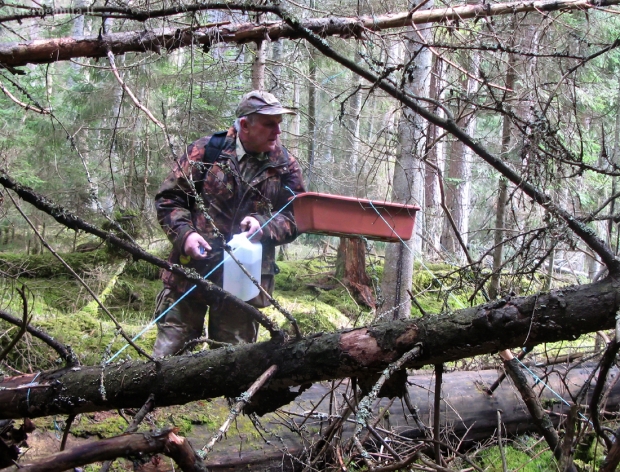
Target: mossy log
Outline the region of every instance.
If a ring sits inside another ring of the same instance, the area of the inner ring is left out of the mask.
[[[511,437],[538,432],[525,405],[510,380],[503,382],[491,396],[484,389],[495,381],[500,372],[489,369],[478,371],[458,371],[443,374],[441,408],[440,413],[441,441],[466,450],[497,436],[497,411],[501,411],[501,419],[505,434]],[[281,415],[268,415],[260,421],[267,431],[277,431],[290,456],[283,454],[281,444],[276,442],[268,444],[260,437],[232,434],[209,454],[206,463],[209,470],[247,470],[248,466],[265,471],[291,470],[291,457],[303,454],[309,443],[316,443],[325,429],[330,412],[329,384],[316,384],[301,395],[295,403],[285,408],[299,424],[303,421],[306,427],[304,440],[290,429],[281,427],[282,421]],[[552,423],[557,427],[566,417],[569,407],[562,401],[571,402],[588,380],[593,366],[562,365],[532,369],[537,376],[544,379],[549,389],[525,372],[528,382],[548,409]],[[402,401],[394,401],[389,407],[389,414],[383,414],[376,427],[387,435],[398,434],[402,441],[426,438],[426,432],[412,417]],[[430,427],[434,416],[432,399],[435,388],[435,375],[427,372],[418,372],[408,377],[408,392],[421,422]],[[604,405],[605,411],[616,412],[620,406],[620,382],[612,381]],[[356,424],[353,418],[344,425],[343,443],[353,434]],[[193,444],[200,445],[202,432],[199,427],[188,435]],[[376,412],[388,406],[388,400],[384,399],[374,407]],[[305,420],[305,415],[311,411],[315,414],[310,420]],[[614,369],[610,376],[617,379],[618,370]],[[590,385],[585,405],[594,387]],[[345,393],[344,383],[337,393]]]
[[[597,283],[567,288],[533,296],[510,298],[450,313],[313,335],[299,340],[280,343],[274,341],[216,349],[186,356],[167,358],[154,362],[130,361],[104,366],[78,367],[10,378],[0,382],[0,418],[37,417],[58,414],[71,414],[141,406],[149,395],[153,392],[157,406],[175,405],[221,396],[237,397],[271,365],[278,365],[278,371],[266,389],[276,404],[278,395],[282,395],[284,404],[291,400],[289,388],[324,380],[349,377],[364,377],[380,372],[415,346],[422,345],[422,354],[407,365],[412,368],[441,363],[512,348],[562,340],[572,340],[583,334],[615,326],[616,314],[620,308],[619,281],[609,278]]]
[[[72,276],[71,272],[55,257],[49,253],[33,255],[26,255],[19,253],[12,253],[0,252],[0,266],[7,275],[31,278],[44,278],[67,277]],[[99,249],[94,251],[86,252],[65,253],[60,255],[74,271],[80,275],[92,272],[96,266],[107,266],[118,262],[119,258],[105,249]],[[155,281],[159,276],[159,269],[142,261],[130,261],[124,272],[134,277],[140,277]]]

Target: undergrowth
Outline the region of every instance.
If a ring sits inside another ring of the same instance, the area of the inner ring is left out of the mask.
[[[25,287],[33,326],[42,329],[64,344],[73,347],[84,365],[97,365],[127,344],[106,314],[92,302],[92,298],[81,284],[69,275],[68,271],[49,255],[28,256],[0,253],[0,263],[6,263],[11,276],[0,280],[0,308],[21,317],[22,303],[16,288]],[[333,277],[334,257],[314,257],[310,259],[278,261],[275,297],[284,308],[293,315],[304,335],[369,324],[375,319],[376,313],[358,300],[346,287]],[[101,249],[90,253],[62,255],[98,295],[106,293],[104,304],[131,338],[151,321],[156,297],[161,288],[157,269],[143,262],[126,261]],[[412,306],[412,315],[437,314],[484,302],[481,293],[472,298],[473,283],[455,272],[453,267],[445,264],[425,265],[415,266],[412,292],[418,302]],[[190,405],[158,409],[145,423],[144,428],[172,425],[178,427],[181,435],[189,434],[197,424],[211,435],[228,415],[227,407],[215,402],[196,402]],[[6,361],[15,370],[26,373],[60,366],[57,354],[30,335],[26,335]],[[548,451],[540,451],[516,442],[505,448],[509,469],[527,472],[555,470],[555,462]],[[74,435],[108,437],[119,434],[127,425],[119,415],[81,415],[72,429]],[[478,454],[480,465],[489,472],[503,470],[498,448],[486,448]],[[145,351],[151,352],[157,329],[152,328],[136,341]],[[290,322],[273,307],[263,311],[285,329],[292,333]],[[0,321],[0,349],[7,344],[16,328]],[[369,257],[369,273],[376,284],[381,278],[381,265],[379,259]],[[239,433],[251,439],[258,434],[246,418],[237,422]],[[571,352],[572,343],[562,342],[552,346],[548,351],[558,356]],[[132,348],[124,350],[117,360],[137,357]],[[477,357],[473,366],[460,365],[461,368],[480,368],[487,361]],[[48,419],[40,419],[41,427],[52,428]],[[259,340],[266,340],[268,335],[261,329]],[[596,462],[591,453],[584,461]],[[5,371],[6,375],[14,375],[16,371]]]

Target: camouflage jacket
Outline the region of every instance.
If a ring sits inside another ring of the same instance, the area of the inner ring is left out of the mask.
[[[190,260],[185,266],[194,269],[204,276],[222,260],[224,254],[222,237],[228,242],[235,233],[240,232],[239,223],[247,215],[255,217],[262,225],[287,204],[296,193],[305,192],[300,166],[281,146],[267,154],[267,158],[261,161],[253,157],[248,160],[243,170],[243,175],[250,178],[242,179],[236,153],[237,134],[234,128],[229,128],[222,151],[213,164],[205,164],[205,147],[209,142],[210,136],[201,138],[188,146],[185,153],[162,184],[155,198],[158,220],[173,245],[173,249],[168,260],[174,264],[181,264],[185,239],[193,232],[199,232],[213,248],[206,260]],[[262,274],[262,285],[271,294],[273,290],[275,267],[275,246],[293,241],[298,236],[291,203],[263,228],[263,234],[260,241],[263,247]],[[164,270],[162,276],[164,287],[181,294],[191,287],[194,283]],[[221,267],[208,278],[221,286]],[[259,295],[260,300],[250,301],[254,306],[267,306],[268,302]],[[196,194],[202,197],[206,211],[200,209],[201,203]]]

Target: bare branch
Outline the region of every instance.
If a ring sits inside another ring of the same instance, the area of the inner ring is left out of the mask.
[[[0,46],[0,64],[13,67],[21,66],[31,63],[48,63],[80,57],[106,57],[108,49],[115,55],[131,52],[143,52],[152,51],[159,54],[161,49],[170,50],[200,44],[208,48],[220,42],[240,44],[268,39],[275,41],[282,38],[297,39],[304,36],[299,30],[281,21],[257,23],[245,23],[220,27],[213,25],[183,29],[173,28],[165,29],[161,32],[149,31],[139,31],[78,38],[70,37],[14,43]],[[475,4],[413,12],[402,12],[378,16],[372,16],[306,19],[300,23],[302,27],[320,36],[347,36],[360,37],[366,32],[405,27],[414,24],[433,23],[474,18],[481,18],[498,15],[511,15],[522,12],[538,12],[584,10],[619,4],[620,0],[605,0],[600,3],[586,0],[547,0],[539,1],[512,2],[496,4]],[[245,11],[250,10],[258,11],[259,6],[205,3],[150,12],[138,13],[134,10],[121,8],[118,13],[123,17],[133,16],[139,22],[147,15],[164,16],[185,12],[191,7],[195,11],[219,8]],[[102,7],[98,15],[115,13],[111,7]],[[74,9],[65,13],[88,14],[88,9]],[[279,14],[277,7],[265,6],[262,10]],[[14,16],[0,17],[0,23],[18,19]],[[27,15],[40,17],[40,13]],[[43,13],[53,14],[51,9]]]
[[[113,53],[108,49],[107,55],[110,65],[114,75],[126,94],[130,97],[136,107],[142,111],[145,115],[163,131],[166,132],[165,125],[155,117],[149,109],[142,104],[131,90],[126,84],[121,77],[117,69],[115,62]]]
[[[60,343],[47,334],[33,327],[28,324],[26,329],[28,333],[44,342],[57,352],[60,357],[65,361],[67,367],[71,367],[79,365],[79,360],[75,354]],[[8,322],[18,326],[22,326],[20,320],[5,311],[0,309],[0,318]]]
[[[497,156],[492,153],[464,130],[458,126],[454,120],[443,118],[424,107],[418,100],[414,99],[388,81],[380,77],[351,60],[338,53],[323,40],[307,28],[300,22],[281,10],[282,16],[290,26],[294,28],[309,42],[326,56],[334,60],[377,86],[431,123],[445,130],[461,141],[480,157],[536,202],[552,214],[564,221],[571,230],[578,236],[600,257],[611,273],[620,275],[620,261],[608,245],[583,223],[575,218],[572,214],[555,204],[550,197],[526,180]]]
[[[227,431],[232,423],[242,411],[244,407],[248,404],[255,393],[275,374],[278,369],[278,365],[272,365],[253,383],[249,389],[240,396],[234,406],[230,410],[228,417],[218,431],[209,442],[201,450],[204,455],[207,455],[213,448],[216,442],[220,441]]]
[[[0,184],[6,188],[15,191],[22,199],[55,218],[58,222],[71,229],[84,231],[94,235],[127,252],[137,259],[143,260],[156,266],[170,271],[175,274],[191,279],[198,286],[205,291],[206,302],[218,300],[225,296],[237,308],[243,311],[260,323],[270,334],[276,340],[283,340],[284,334],[272,321],[256,308],[238,299],[205,279],[201,278],[198,274],[187,271],[180,266],[171,264],[145,251],[136,244],[126,241],[114,234],[102,230],[86,222],[62,207],[53,203],[49,200],[36,194],[33,190],[14,181],[10,176],[0,169]]]
[[[19,329],[17,333],[14,337],[5,347],[0,354],[0,362],[2,362],[17,343],[23,336],[26,333],[29,322],[28,317],[28,308],[27,297],[23,286],[18,292],[22,299],[23,313],[23,317],[22,322]]]
[[[186,439],[176,435],[177,428],[170,428],[155,432],[127,434],[95,442],[91,442],[65,451],[54,454],[36,463],[26,464],[20,464],[18,469],[27,472],[32,472],[44,470],[51,472],[58,472],[102,461],[124,457],[128,457],[149,454],[161,453],[173,458],[184,472],[203,472],[207,470],[202,461],[194,452]]]
[[[15,207],[31,228],[41,242],[52,255],[57,258],[72,275],[88,292],[97,304],[114,324],[116,328],[123,338],[141,355],[152,360],[151,356],[133,342],[130,336],[126,334],[124,330],[120,324],[99,298],[88,285],[69,265],[47,242],[39,232],[34,224],[30,220],[13,197],[10,192],[7,192]]]
[[[23,108],[27,111],[33,111],[40,114],[50,114],[49,110],[38,108],[34,106],[25,103],[16,98],[5,86],[4,84],[0,83],[0,90],[10,99],[18,105]]]

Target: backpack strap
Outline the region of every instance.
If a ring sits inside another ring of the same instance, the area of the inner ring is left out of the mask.
[[[205,150],[203,158],[203,163],[213,165],[216,161],[221,153],[225,144],[225,139],[227,135],[228,131],[221,131],[213,134],[208,142],[205,146]],[[202,191],[203,180],[194,182],[197,194],[200,194]]]
[[[221,132],[214,133],[205,147],[205,151],[204,155],[203,162],[207,164],[214,164],[220,155],[225,143],[225,139],[227,135],[228,131],[219,131]]]

